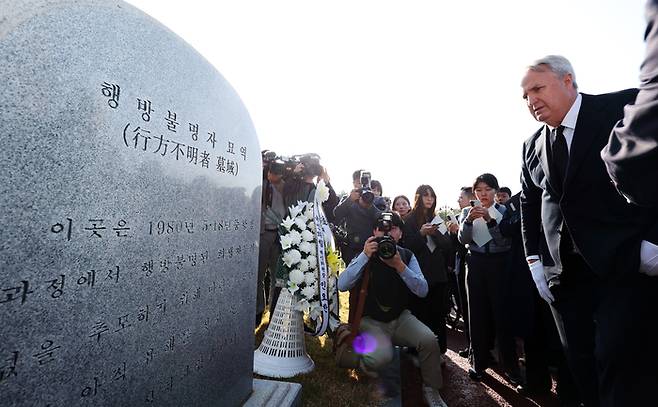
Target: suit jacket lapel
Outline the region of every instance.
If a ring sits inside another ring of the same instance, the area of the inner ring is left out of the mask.
[[[582,101],[576,124],[576,128],[572,140],[569,154],[569,158],[564,186],[565,191],[577,172],[580,168],[591,145],[599,133],[600,122],[596,120],[596,106],[590,95],[582,94]]]
[[[542,130],[542,134],[537,138],[536,143],[536,152],[538,156],[543,170],[549,184],[554,191],[561,191],[560,185],[556,185],[557,181],[552,176],[550,169],[550,157],[551,153],[550,146],[550,130],[548,126],[544,125]]]

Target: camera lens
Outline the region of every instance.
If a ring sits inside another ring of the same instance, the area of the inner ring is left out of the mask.
[[[371,190],[367,189],[365,189],[361,191],[361,197],[365,203],[370,204],[374,201],[374,194]]]
[[[395,256],[397,252],[396,244],[393,239],[389,236],[384,236],[376,240],[378,241],[378,248],[377,255],[383,259],[389,259]]]

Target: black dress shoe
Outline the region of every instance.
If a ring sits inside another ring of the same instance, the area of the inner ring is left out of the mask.
[[[469,376],[472,380],[477,381],[481,381],[483,377],[483,372],[476,371],[475,369],[471,368],[469,368],[468,373]]]
[[[468,358],[469,356],[469,348],[466,348],[458,351],[458,355],[463,358]]]

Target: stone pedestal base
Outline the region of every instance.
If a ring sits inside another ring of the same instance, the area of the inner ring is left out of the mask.
[[[301,384],[268,380],[254,379],[253,384],[253,391],[249,399],[244,403],[243,407],[297,407],[301,406]]]

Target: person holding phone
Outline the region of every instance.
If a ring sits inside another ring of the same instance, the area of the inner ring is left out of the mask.
[[[448,282],[447,269],[447,257],[454,248],[450,238],[439,231],[439,225],[431,223],[435,217],[436,201],[436,195],[432,187],[428,185],[421,185],[416,190],[413,208],[405,218],[404,241],[405,246],[413,252],[418,259],[421,269],[429,287],[428,295],[424,298],[415,298],[411,308],[412,312],[436,334],[442,355],[447,351],[446,313],[447,287]]]
[[[504,298],[509,274],[506,267],[508,254],[512,243],[500,233],[498,222],[506,211],[505,207],[495,203],[495,195],[500,186],[494,175],[486,173],[477,177],[473,184],[473,190],[477,200],[470,200],[470,206],[462,209],[458,240],[468,248],[466,282],[468,293],[471,350],[469,375],[473,380],[480,381],[490,362],[490,338],[494,336],[491,327],[495,327],[495,334],[498,345],[499,354],[509,382],[517,386],[521,382],[514,341],[505,328],[504,319]]]

